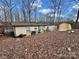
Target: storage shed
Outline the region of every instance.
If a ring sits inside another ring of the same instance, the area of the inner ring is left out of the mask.
[[[57,30],[57,26],[53,25],[49,25],[51,26],[48,26],[48,30],[51,31]]]
[[[72,29],[71,24],[67,23],[61,23],[59,26],[59,31],[67,31]]]
[[[42,29],[40,29],[40,26],[42,26],[44,28],[44,26],[46,26],[46,24],[39,24],[39,23],[17,23],[15,22],[15,23],[12,23],[10,25],[5,25],[8,32],[12,32],[13,31],[15,37],[20,36],[20,35],[26,35],[26,36],[29,36],[29,35],[34,35],[39,33],[39,28],[41,31]],[[7,28],[11,28],[11,30],[10,29],[7,29]],[[11,31],[11,30],[13,30]]]

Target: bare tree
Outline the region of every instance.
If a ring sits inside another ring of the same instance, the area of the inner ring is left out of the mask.
[[[8,13],[8,17],[9,17],[11,22],[13,22],[12,13],[13,8],[16,6],[17,5],[15,5],[13,0],[1,0],[2,4],[4,7],[5,19],[6,21],[6,10],[7,10],[9,14]],[[6,8],[6,9],[5,10],[5,8]]]
[[[16,7],[14,11],[14,15],[13,15],[15,19],[15,22],[20,22],[20,14],[18,8]]]
[[[29,23],[31,20],[31,0],[28,0],[27,7],[28,19]]]
[[[4,12],[5,23],[6,21],[7,23],[7,18],[5,6],[3,10]]]
[[[75,24],[75,27],[77,27],[78,20],[79,18],[79,10],[78,8],[77,16]],[[79,3],[79,0],[73,0],[77,3]]]
[[[35,22],[37,22],[37,15],[38,17],[37,12],[38,8],[40,8],[42,6],[39,4],[40,0],[34,0],[32,4],[32,8],[34,12],[35,16],[34,14]]]
[[[54,9],[54,22],[58,20],[59,21],[57,18],[59,18],[61,21],[60,17],[61,19],[61,14],[62,10],[61,12],[62,4],[62,0],[49,0],[53,3],[52,4],[51,8]]]
[[[58,5],[59,5],[58,8],[58,15],[57,13],[58,17],[57,15],[58,19],[59,17],[58,22],[61,22],[61,2],[63,1],[59,0]]]
[[[22,6],[21,4],[21,8],[23,15],[25,23],[26,21],[31,22],[31,17],[32,5],[31,4],[35,1],[33,0],[34,1],[30,0],[21,0]],[[27,16],[25,15],[28,15],[28,20],[26,20],[27,18],[26,19]]]
[[[7,14],[5,5],[2,5],[1,3],[0,7],[0,11],[2,11],[1,15],[2,21],[3,19],[6,23],[7,19]],[[0,2],[1,2],[1,1],[0,0]]]
[[[79,17],[79,9],[77,13],[76,24],[75,22],[76,26],[77,26],[78,21]]]
[[[27,8],[26,2],[28,1],[24,0],[21,0],[21,8],[23,15],[24,22],[26,22],[26,6]]]
[[[0,16],[0,20],[5,21],[3,20],[7,21],[6,17],[7,19],[5,7],[1,5],[0,7],[0,11],[1,15]]]
[[[34,13],[35,15],[34,14],[35,21],[36,23],[37,19],[37,7],[34,8]]]
[[[50,7],[54,9],[54,22],[56,18],[56,16],[55,18],[56,10],[56,6],[57,8],[56,3],[57,5],[56,0],[51,0],[51,1],[53,5],[54,6]]]

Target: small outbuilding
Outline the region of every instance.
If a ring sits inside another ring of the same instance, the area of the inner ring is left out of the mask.
[[[25,36],[26,34],[26,36],[35,35],[39,33],[42,33],[48,30],[48,31],[52,31],[57,29],[57,26],[53,25],[49,25],[46,23],[37,23],[29,22],[31,23],[19,22],[13,22],[11,23],[4,23],[4,27],[3,25],[4,29],[4,33],[8,35],[9,33],[9,35],[17,37],[23,35]]]
[[[11,23],[10,25],[5,25],[5,30],[4,30],[6,33],[9,32],[13,33],[14,36],[17,37],[21,35],[25,35],[23,36],[27,35],[26,36],[38,34],[39,32],[39,28],[40,30],[40,34],[42,31],[42,29],[44,29],[43,32],[45,30],[46,31],[45,25],[46,27],[47,25],[48,24],[35,23],[21,23],[23,22],[19,23],[13,22],[15,23]],[[41,27],[42,27],[42,28],[41,29]]]
[[[59,31],[67,31],[72,29],[71,24],[67,23],[61,23],[59,26]]]
[[[48,28],[49,31],[52,31],[57,30],[57,26],[55,25],[49,25]]]

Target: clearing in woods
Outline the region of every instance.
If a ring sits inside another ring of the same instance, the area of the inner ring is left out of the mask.
[[[1,42],[0,40],[0,59],[79,59],[79,30],[75,30],[75,32],[71,33],[67,31],[68,32],[62,32],[56,31],[43,33],[33,36],[26,37],[20,38],[3,37],[0,38]]]

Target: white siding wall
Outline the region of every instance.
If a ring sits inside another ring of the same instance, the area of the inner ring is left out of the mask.
[[[44,30],[47,30],[48,26],[44,26]]]
[[[40,33],[41,32],[43,32],[47,30],[47,26],[39,26]]]
[[[26,27],[26,35],[29,36],[31,35],[30,27]]]
[[[10,28],[6,30],[5,31],[9,32],[14,31],[14,35],[17,36],[19,36],[21,34],[25,34],[27,36],[31,35],[32,31],[36,31],[36,33],[37,35],[40,28],[41,32],[43,32],[47,30],[47,26],[39,26],[41,27],[36,26],[32,26],[30,27],[14,27],[10,29]]]
[[[38,27],[15,27],[14,30],[15,36],[19,36],[21,34],[26,34],[26,36],[32,35],[31,34],[32,31],[36,31],[37,34],[38,32]]]
[[[19,36],[21,34],[26,34],[26,27],[15,27],[14,30],[15,36]]]
[[[53,31],[57,29],[57,26],[51,25],[53,26],[48,26],[48,30],[51,31]]]
[[[38,31],[38,27],[30,27],[30,31]]]
[[[38,26],[33,26],[31,27],[30,28],[31,33],[33,31],[35,31],[37,35],[38,33]]]

